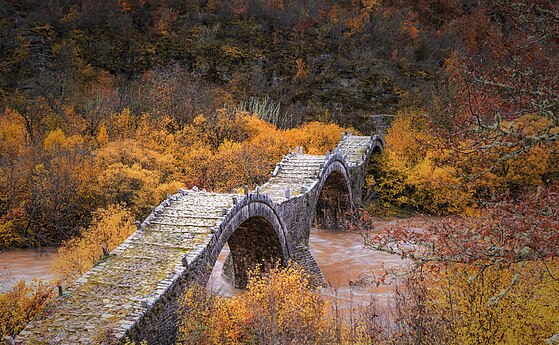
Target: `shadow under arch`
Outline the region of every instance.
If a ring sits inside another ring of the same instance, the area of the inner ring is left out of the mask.
[[[241,198],[229,211],[216,230],[212,239],[206,246],[206,252],[209,256],[201,255],[201,275],[198,281],[204,285],[206,285],[219,255],[226,244],[228,244],[230,252],[225,261],[222,272],[224,277],[236,288],[241,289],[245,288],[248,281],[248,272],[260,264],[260,271],[266,271],[278,264],[286,266],[291,257],[289,244],[291,239],[280,213],[277,207],[266,194],[251,193]]]
[[[374,146],[366,162],[362,180],[362,199],[361,201],[365,203],[378,198],[378,189],[377,184],[381,176],[382,155],[383,149],[382,145],[379,144]]]
[[[284,256],[280,242],[272,224],[266,218],[257,216],[245,220],[232,234],[227,241],[230,251],[229,255],[224,263],[223,274],[228,281],[237,289],[245,289],[248,282],[249,272],[257,268],[262,272],[267,272],[278,264],[285,266],[288,259]]]
[[[347,227],[346,213],[352,210],[354,206],[351,184],[348,166],[341,160],[334,159],[328,163],[323,171],[323,177],[319,182],[318,187],[318,191],[315,202],[313,204],[313,217],[311,217],[312,225],[325,230],[345,230]]]

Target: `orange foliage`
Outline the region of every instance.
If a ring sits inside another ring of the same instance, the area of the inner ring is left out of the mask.
[[[406,206],[436,214],[462,212],[468,209],[472,194],[471,190],[463,186],[464,182],[459,175],[456,167],[449,163],[449,158],[453,155],[443,148],[439,148],[437,139],[430,130],[427,122],[420,116],[418,111],[399,112],[386,136],[386,151],[381,162],[382,173],[378,181],[371,181],[370,183],[378,183],[380,195],[383,199],[401,206]]]
[[[83,137],[79,135],[67,136],[65,134],[61,129],[57,129],[47,134],[44,140],[44,147],[47,152],[54,152],[62,150],[69,150],[81,145],[84,141]]]
[[[203,116],[198,116],[195,120],[195,125],[188,126],[178,135],[188,146],[181,146],[176,153],[180,155],[177,160],[185,173],[186,184],[219,191],[227,191],[245,184],[252,186],[263,183],[269,178],[269,173],[285,153],[296,146],[303,146],[307,154],[323,154],[338,143],[343,128],[333,124],[324,124],[316,122],[309,123],[297,128],[288,130],[281,130],[256,116],[249,115],[245,113],[236,113],[233,121],[226,121],[226,115],[221,115],[213,122]]]
[[[416,17],[416,15],[414,15],[401,22],[400,33],[404,39],[406,39],[412,42],[418,42],[420,33],[419,27],[419,21]]]
[[[357,307],[347,311],[339,309],[321,297],[320,288],[311,283],[315,280],[310,277],[298,266],[290,266],[286,268],[275,268],[263,276],[252,274],[249,278],[248,290],[241,295],[229,298],[212,295],[202,287],[192,286],[186,290],[181,299],[178,344],[346,344],[379,344],[382,337],[379,331],[381,327],[375,319],[374,304],[363,308]]]
[[[0,128],[0,158],[7,158],[12,164],[0,166],[0,215],[4,216],[18,210],[26,210],[20,218],[0,217],[0,244],[4,246],[45,243],[53,244],[76,235],[80,227],[87,227],[92,213],[98,208],[105,208],[113,204],[123,204],[136,218],[141,218],[167,194],[187,185],[218,191],[229,191],[245,184],[253,187],[266,181],[273,166],[294,146],[303,146],[308,153],[323,154],[338,142],[343,128],[330,124],[310,123],[296,129],[281,130],[253,115],[221,109],[210,115],[199,115],[189,124],[180,125],[174,118],[161,114],[133,114],[127,109],[98,117],[95,110],[91,110],[87,125],[55,127],[45,133],[32,150],[28,147],[26,127],[19,117],[9,110],[0,117],[0,123],[7,125]],[[110,83],[101,74],[99,82]],[[52,219],[60,220],[61,224],[51,224]]]
[[[179,325],[179,344],[211,344],[274,343],[279,339],[287,339],[291,342],[302,343],[315,343],[319,342],[328,325],[326,320],[327,304],[321,299],[317,289],[310,287],[307,275],[300,268],[291,267],[284,269],[273,269],[264,277],[251,276],[246,294],[229,299],[221,297],[211,296],[203,290],[195,286],[186,291],[181,301],[182,319]]]
[[[14,158],[24,154],[27,148],[27,138],[25,126],[17,115],[12,111],[8,111],[0,116],[0,158]]]
[[[13,288],[7,292],[0,294],[0,337],[8,336],[15,337],[27,324],[31,320],[44,308],[47,303],[53,296],[51,286],[41,280],[34,280],[29,285],[21,279]]]
[[[109,125],[107,129],[111,138],[130,138],[134,136],[135,124],[135,119],[130,112],[129,109],[124,109],[122,112],[110,115],[110,121],[106,121]]]
[[[52,154],[57,168],[68,172],[69,178],[77,181],[82,198],[91,200],[102,207],[94,213],[91,225],[81,232],[81,237],[67,240],[61,248],[54,266],[61,276],[68,280],[79,277],[100,258],[102,244],[111,249],[130,234],[134,230],[133,219],[147,213],[150,205],[156,205],[168,193],[172,193],[185,185],[221,191],[228,191],[246,184],[252,186],[265,182],[274,166],[288,150],[296,146],[303,146],[308,153],[323,154],[338,142],[343,128],[332,124],[310,123],[292,130],[281,130],[257,117],[242,113],[231,114],[222,109],[212,117],[198,116],[192,125],[186,125],[182,130],[173,131],[174,122],[168,117],[153,118],[146,114],[136,118],[126,110],[108,118],[101,127],[95,140],[101,145],[97,148],[92,162],[73,168],[71,160],[59,152],[83,144],[84,140],[81,136],[66,136],[62,130],[56,130],[49,133],[44,140],[44,148]],[[13,230],[13,222],[4,222],[2,226],[2,236],[7,239]],[[49,173],[43,166],[44,175]]]

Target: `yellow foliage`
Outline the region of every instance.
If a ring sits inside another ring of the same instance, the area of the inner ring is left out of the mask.
[[[130,139],[124,139],[122,140],[116,140],[99,149],[95,158],[96,162],[102,170],[113,164],[120,163],[129,166],[136,164],[145,169],[159,171],[164,175],[172,175],[176,163],[172,154],[161,153],[152,149],[144,147],[140,142]]]
[[[326,124],[318,122],[311,122],[294,129],[287,130],[285,134],[288,139],[288,144],[290,148],[297,146],[303,146],[305,153],[322,155],[326,153],[326,151],[333,149],[340,140],[341,133],[348,130],[335,124]],[[356,130],[352,130],[354,134],[358,134]]]
[[[229,45],[222,45],[221,49],[225,56],[229,57],[230,59],[235,60],[247,57],[247,54],[245,53],[239,48],[235,46]]]
[[[445,331],[451,344],[461,345],[488,344],[542,344],[548,339],[559,332],[559,301],[556,297],[559,293],[559,282],[551,276],[549,272],[559,273],[559,262],[555,261],[547,264],[547,268],[541,263],[531,262],[506,266],[493,266],[483,269],[472,265],[456,264],[451,265],[444,271],[430,273],[424,277],[427,286],[426,307],[424,313],[445,322]]]
[[[91,226],[83,230],[81,236],[64,242],[60,248],[52,264],[52,269],[56,272],[60,279],[70,282],[78,278],[93,266],[103,255],[103,246],[110,251],[117,246],[136,230],[133,217],[129,210],[120,205],[111,205],[105,209],[98,209],[94,214]]]
[[[210,185],[210,171],[213,154],[211,148],[208,146],[200,143],[196,143],[187,150],[186,151],[179,161],[181,163],[184,173],[184,178],[187,186],[191,186],[206,187]]]
[[[229,299],[212,295],[196,286],[186,290],[181,302],[182,313],[179,328],[179,344],[230,344],[263,343],[275,343],[281,339],[285,339],[292,343],[320,343],[323,335],[327,332],[327,305],[320,297],[317,289],[311,288],[308,276],[300,268],[290,267],[285,269],[275,268],[263,277],[251,275],[246,294]]]
[[[209,176],[212,187],[218,190],[225,190],[230,189],[232,184],[237,184],[249,181],[246,177],[246,172],[242,163],[244,151],[242,144],[225,140],[219,147],[217,151],[212,158],[209,168],[211,172]]]
[[[191,142],[209,145],[213,150],[217,150],[220,145],[226,140],[241,142],[247,138],[246,125],[247,115],[244,113],[230,113],[225,109],[220,109],[212,118],[202,115],[198,115],[194,120],[192,124],[187,125],[183,131],[183,135],[188,136]]]
[[[52,287],[41,280],[34,279],[29,285],[22,280],[17,283],[12,289],[7,292],[0,294],[0,337],[9,336],[14,337],[45,307],[47,303],[52,297]]]
[[[370,12],[376,9],[381,6],[381,1],[379,0],[361,0],[362,5],[365,11]]]
[[[559,167],[557,155],[553,154],[559,147],[559,142],[544,142],[528,147],[507,147],[495,145],[492,139],[485,142],[477,143],[467,139],[461,142],[458,147],[455,168],[467,174],[480,177],[469,183],[469,188],[474,191],[490,194],[504,194],[515,193],[523,188],[539,186],[551,179],[559,177]],[[547,120],[530,116],[524,116],[514,121],[501,123],[504,131],[517,135],[531,135],[547,126]],[[483,152],[477,147],[481,145],[486,147]]]
[[[243,113],[235,114],[233,122],[226,123],[227,116],[222,113],[213,120],[201,115],[195,118],[194,124],[186,127],[177,140],[182,143],[176,149],[174,153],[182,167],[186,184],[221,191],[228,191],[243,184],[252,186],[263,183],[269,178],[269,174],[275,164],[280,160],[282,155],[296,146],[303,146],[306,154],[323,154],[334,147],[340,141],[340,135],[345,129],[336,125],[312,122],[297,128],[288,130],[282,130],[256,116]]]
[[[129,206],[135,214],[139,214],[142,209],[146,210],[151,205],[157,204],[161,197],[153,193],[161,179],[158,171],[145,169],[138,164],[133,164],[130,166],[120,163],[116,163],[107,167],[97,178],[98,189],[102,194],[100,195],[110,202],[122,202]]]
[[[99,145],[100,146],[104,146],[109,142],[109,138],[107,128],[104,124],[100,126],[98,133],[96,137],[97,142]]]
[[[25,127],[18,117],[14,112],[7,110],[4,114],[0,115],[0,157],[5,157],[13,159],[24,154],[27,149],[27,136]]]
[[[306,153],[322,154],[336,145],[344,128],[331,124],[311,123],[293,130],[281,130],[254,115],[222,109],[210,114],[197,116],[192,123],[180,126],[174,118],[165,115],[133,114],[127,109],[110,115],[100,114],[102,120],[94,127],[99,129],[93,138],[88,130],[92,127],[84,119],[74,124],[70,118],[81,119],[67,108],[66,123],[53,122],[48,125],[53,129],[32,143],[27,141],[27,129],[22,116],[8,109],[0,116],[0,158],[14,163],[0,167],[0,212],[2,217],[13,210],[23,209],[23,214],[17,222],[4,217],[0,226],[0,243],[7,245],[26,245],[35,240],[52,243],[66,239],[66,234],[75,234],[75,229],[88,226],[90,215],[96,208],[122,203],[138,218],[144,217],[151,205],[156,205],[169,193],[173,193],[184,184],[217,191],[229,191],[244,184],[254,187],[267,181],[270,172],[283,155],[296,146],[303,146]],[[30,193],[30,188],[35,188],[38,193]],[[30,150],[31,145],[38,145],[35,150]],[[57,206],[61,201],[65,209]]]
[[[138,344],[136,342],[132,341],[128,338],[126,338],[123,345],[149,345],[148,344],[146,340],[143,340]]]
[[[177,125],[175,120],[168,116],[162,116],[155,118],[151,117],[147,114],[144,114],[139,117],[138,124],[134,136],[134,140],[142,144],[143,147],[152,150],[161,154],[167,154],[173,150],[177,144],[176,141],[175,134],[169,132],[169,128],[173,128]]]
[[[57,151],[64,150],[70,150],[84,143],[83,137],[79,135],[75,135],[67,137],[61,129],[56,129],[48,134],[45,138],[43,144],[46,151],[53,153]]]
[[[258,136],[277,137],[276,132],[279,131],[276,126],[264,120],[257,116],[252,116],[248,115],[245,122],[246,130],[248,137],[253,140]],[[282,136],[280,139],[284,137]]]
[[[466,186],[453,165],[447,162],[452,153],[446,150],[438,148],[436,137],[430,133],[427,124],[422,120],[417,111],[399,112],[386,136],[386,150],[382,162],[384,171],[378,182],[383,199],[401,205],[426,210],[434,214],[447,213],[457,213],[469,210],[469,205],[473,192]]]
[[[177,152],[159,152],[145,147],[137,141],[130,139],[124,139],[111,142],[98,149],[95,162],[97,172],[96,181],[94,189],[100,199],[104,200],[107,204],[124,202],[136,216],[148,209],[150,205],[158,204],[167,193],[174,193],[178,188],[183,186],[184,174],[181,170],[181,166],[175,156]]]
[[[128,138],[133,138],[135,131],[135,118],[131,115],[130,110],[127,108],[122,111],[122,112],[110,115],[110,121],[107,122],[107,129],[111,138],[121,138],[119,139]]]
[[[525,153],[513,158],[508,164],[505,175],[503,177],[506,184],[525,185],[538,185],[542,183],[542,176],[550,170],[549,161],[552,156],[548,150],[538,146],[533,146]]]
[[[13,220],[0,220],[0,248],[8,248],[16,246],[23,244],[25,239],[21,237],[21,236],[14,228],[14,224]]]

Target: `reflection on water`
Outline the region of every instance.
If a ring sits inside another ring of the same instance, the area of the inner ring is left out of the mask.
[[[368,284],[376,274],[382,274],[385,269],[397,268],[405,266],[405,262],[398,256],[376,251],[365,247],[362,235],[354,233],[341,231],[328,231],[313,229],[310,236],[309,247],[325,278],[330,287],[322,290],[323,295],[328,298],[335,297],[341,305],[345,305],[350,303],[367,304],[373,299],[385,304],[394,287],[382,285]],[[243,292],[236,289],[221,277],[222,265],[230,249],[225,248],[220,255],[209,282],[211,290],[225,296],[233,296]],[[381,232],[386,226],[390,226],[395,222],[379,220],[375,224],[375,232]]]
[[[42,253],[32,249],[8,250],[0,253],[0,292],[6,291],[12,286],[20,280],[30,281],[35,277],[51,281],[55,280],[55,275],[51,272],[50,267],[52,261],[54,257],[55,248],[43,248]]]

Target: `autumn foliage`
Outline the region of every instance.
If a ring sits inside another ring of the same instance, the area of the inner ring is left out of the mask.
[[[386,152],[374,163],[378,164],[372,177],[376,177],[368,184],[374,184],[379,193],[381,200],[428,213],[439,214],[463,212],[472,204],[472,193],[460,175],[457,168],[448,158],[453,154],[441,145],[428,120],[417,110],[407,110],[397,114],[386,136]]]
[[[524,265],[516,264],[503,264],[488,267],[482,270],[475,266],[463,264],[450,264],[442,268],[433,263],[424,264],[422,270],[408,273],[394,298],[394,321],[397,326],[387,334],[398,343],[407,343],[482,344],[533,344],[544,343],[558,333],[557,302],[554,297],[559,288],[556,278],[558,265],[556,261],[547,263],[547,267],[541,263],[530,262]]]
[[[551,245],[559,241],[559,217],[557,205],[559,201],[559,191],[557,185],[546,188],[542,188],[535,194],[530,194],[516,200],[499,200],[492,205],[480,210],[472,217],[452,217],[432,222],[427,231],[414,231],[403,226],[388,230],[380,235],[375,235],[369,239],[378,249],[395,251],[421,262],[431,261],[465,263],[482,263],[486,265],[502,262],[511,263],[554,258],[559,256],[559,247]],[[404,249],[412,245],[420,250]]]
[[[182,297],[182,320],[180,324],[180,344],[207,344],[276,343],[282,339],[307,343],[316,342],[325,330],[324,318],[326,309],[325,304],[320,298],[317,290],[312,288],[308,277],[299,269],[291,267],[286,269],[273,269],[263,279],[253,275],[249,280],[246,293],[230,299],[212,295],[203,288],[191,287]]]
[[[513,201],[501,200],[469,217],[454,217],[430,222],[422,229],[409,225],[401,224],[380,234],[370,234],[367,238],[367,244],[376,249],[397,254],[411,261],[413,267],[405,276],[405,284],[396,296],[397,311],[396,320],[401,325],[396,334],[413,342],[427,343],[440,342],[451,344],[524,344],[542,343],[559,332],[555,296],[559,288],[557,277],[559,273],[559,252],[557,248],[559,229],[557,207],[559,196],[557,186],[551,186]],[[371,220],[366,217],[359,217],[365,221]],[[388,277],[395,272],[387,272]]]
[[[367,182],[369,186],[377,191],[382,202],[431,214],[462,214],[471,215],[477,206],[499,195],[513,198],[532,193],[537,189],[553,181],[559,170],[556,152],[559,144],[552,141],[530,146],[517,153],[512,147],[491,146],[489,138],[466,138],[459,142],[444,135],[427,112],[414,109],[407,109],[397,113],[385,137],[386,143],[385,151],[380,157],[376,158]],[[532,126],[536,126],[535,119],[531,117],[523,117],[506,123],[509,128],[522,128],[527,133],[534,133],[527,129],[528,123]],[[544,126],[545,121],[540,119],[540,125]]]
[[[77,279],[93,266],[104,255],[103,249],[110,251],[120,244],[130,235],[135,231],[136,227],[131,213],[127,209],[120,205],[111,205],[106,209],[100,209],[94,212],[92,224],[87,229],[83,229],[81,235],[64,242],[60,248],[52,265],[52,269],[57,273],[59,277],[67,282],[71,282]]]
[[[64,125],[47,132],[39,144],[30,141],[24,125],[11,109],[0,116],[0,121],[7,125],[1,127],[2,145],[8,145],[0,154],[10,163],[1,166],[0,189],[2,216],[0,220],[0,246],[44,245],[72,239],[92,223],[95,211],[119,204],[128,209],[136,220],[148,214],[151,205],[156,205],[169,193],[175,193],[179,187],[197,187],[218,191],[230,191],[245,185],[254,186],[266,181],[275,163],[294,146],[303,146],[308,153],[323,153],[337,144],[343,128],[333,124],[309,123],[295,129],[281,130],[251,114],[231,112],[223,109],[211,115],[198,115],[191,124],[181,126],[171,117],[157,117],[146,114],[133,114],[127,108],[121,112],[109,114],[99,124],[95,135],[89,134],[87,123],[73,122],[74,115],[69,114]]]
[[[53,291],[51,285],[41,280],[33,280],[30,284],[20,280],[15,286],[8,291],[0,294],[0,334],[2,337],[7,336],[15,337],[46,305],[49,300],[53,297]]]
[[[246,292],[241,295],[230,298],[213,295],[203,287],[193,286],[186,291],[181,301],[178,344],[279,344],[292,343],[305,344],[332,343],[343,344],[368,343],[379,340],[379,325],[371,308],[356,308],[346,312],[335,309],[331,302],[325,300],[320,294],[320,290],[312,283],[313,279],[307,275],[301,267],[292,266],[285,268],[274,268],[263,276],[254,274],[250,277]]]

